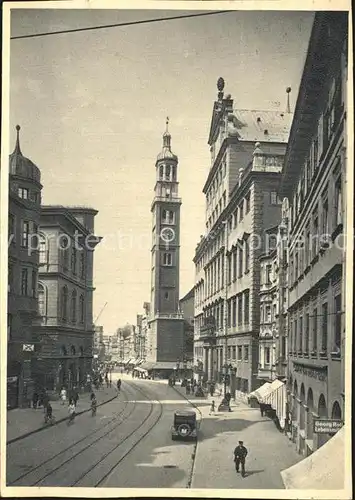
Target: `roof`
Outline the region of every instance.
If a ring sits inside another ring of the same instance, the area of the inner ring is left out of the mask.
[[[165,361],[162,361],[158,362],[147,362],[141,365],[141,367],[147,370],[157,369],[176,369],[176,366],[177,362]]]
[[[192,416],[196,417],[196,413],[193,411],[185,411],[179,410],[174,412],[175,416],[187,417],[191,417]]]
[[[180,302],[186,301],[187,300],[193,297],[194,297],[195,291],[195,287],[193,286],[191,290],[183,297],[180,300]]]
[[[29,159],[23,156],[20,146],[19,135],[20,127],[18,124],[16,127],[17,132],[17,136],[15,148],[13,152],[9,156],[9,171],[10,175],[14,175],[22,177],[40,184],[40,180],[41,176],[40,169]]]
[[[238,139],[242,141],[264,142],[272,142],[287,143],[293,118],[293,113],[286,113],[274,110],[256,110],[234,109],[232,123],[237,133]]]

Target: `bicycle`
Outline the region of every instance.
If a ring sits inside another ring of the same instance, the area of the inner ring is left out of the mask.
[[[49,423],[50,425],[54,425],[56,422],[55,417],[52,415],[50,416],[46,414],[44,417],[44,423],[45,425]]]

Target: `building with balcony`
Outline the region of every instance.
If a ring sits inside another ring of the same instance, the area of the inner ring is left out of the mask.
[[[316,13],[298,96],[284,164],[280,193],[289,199],[289,259],[288,276],[289,298],[289,331],[288,340],[289,374],[288,378],[291,436],[301,454],[308,455],[317,449],[329,439],[329,434],[314,434],[313,422],[315,418],[343,419],[344,413],[344,310],[352,305],[345,302],[344,255],[344,240],[343,229],[346,218],[345,200],[347,127],[346,114],[348,21],[346,12],[321,12]]]
[[[259,357],[260,281],[260,256],[265,250],[264,231],[281,221],[281,202],[277,194],[285,151],[292,119],[292,114],[273,111],[258,111],[240,110],[235,107],[230,95],[224,96],[224,80],[218,79],[218,99],[214,104],[208,142],[211,153],[211,166],[203,191],[206,196],[206,234],[202,236],[196,248],[194,260],[196,268],[195,297],[195,363],[203,370],[205,382],[212,381],[221,382],[229,370],[229,389],[233,395],[238,391],[246,395],[261,384],[257,377]]]
[[[54,206],[42,206],[40,224],[38,303],[38,309],[43,321],[36,331],[41,343],[41,349],[37,357],[35,378],[38,388],[43,387],[50,391],[58,391],[63,386],[70,388],[84,385],[91,370],[94,333],[93,316],[93,294],[94,290],[93,279],[94,251],[101,238],[94,236],[94,219],[98,212],[90,208]]]
[[[38,249],[38,230],[40,222],[41,200],[41,174],[39,168],[21,153],[19,135],[20,127],[16,126],[17,138],[15,148],[9,159],[9,216],[8,277],[7,352],[7,404],[9,408],[28,406],[32,399],[34,388],[33,374],[36,356],[39,349],[39,340],[37,333],[36,326],[40,320],[37,304],[39,258]]]

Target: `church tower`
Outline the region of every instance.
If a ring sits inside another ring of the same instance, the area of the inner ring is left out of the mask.
[[[162,149],[157,158],[155,166],[156,170],[156,181],[154,191],[154,198],[151,206],[152,218],[151,280],[150,345],[149,360],[155,362],[170,362],[165,366],[169,366],[183,358],[183,316],[179,309],[180,214],[181,200],[178,193],[178,157],[171,151],[171,136],[168,129],[169,121],[167,117]],[[165,369],[162,363],[161,369]]]

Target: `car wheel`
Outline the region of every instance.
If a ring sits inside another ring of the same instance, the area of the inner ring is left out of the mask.
[[[186,437],[190,434],[191,430],[191,427],[187,424],[181,424],[178,428],[177,430],[179,435],[182,437]]]

